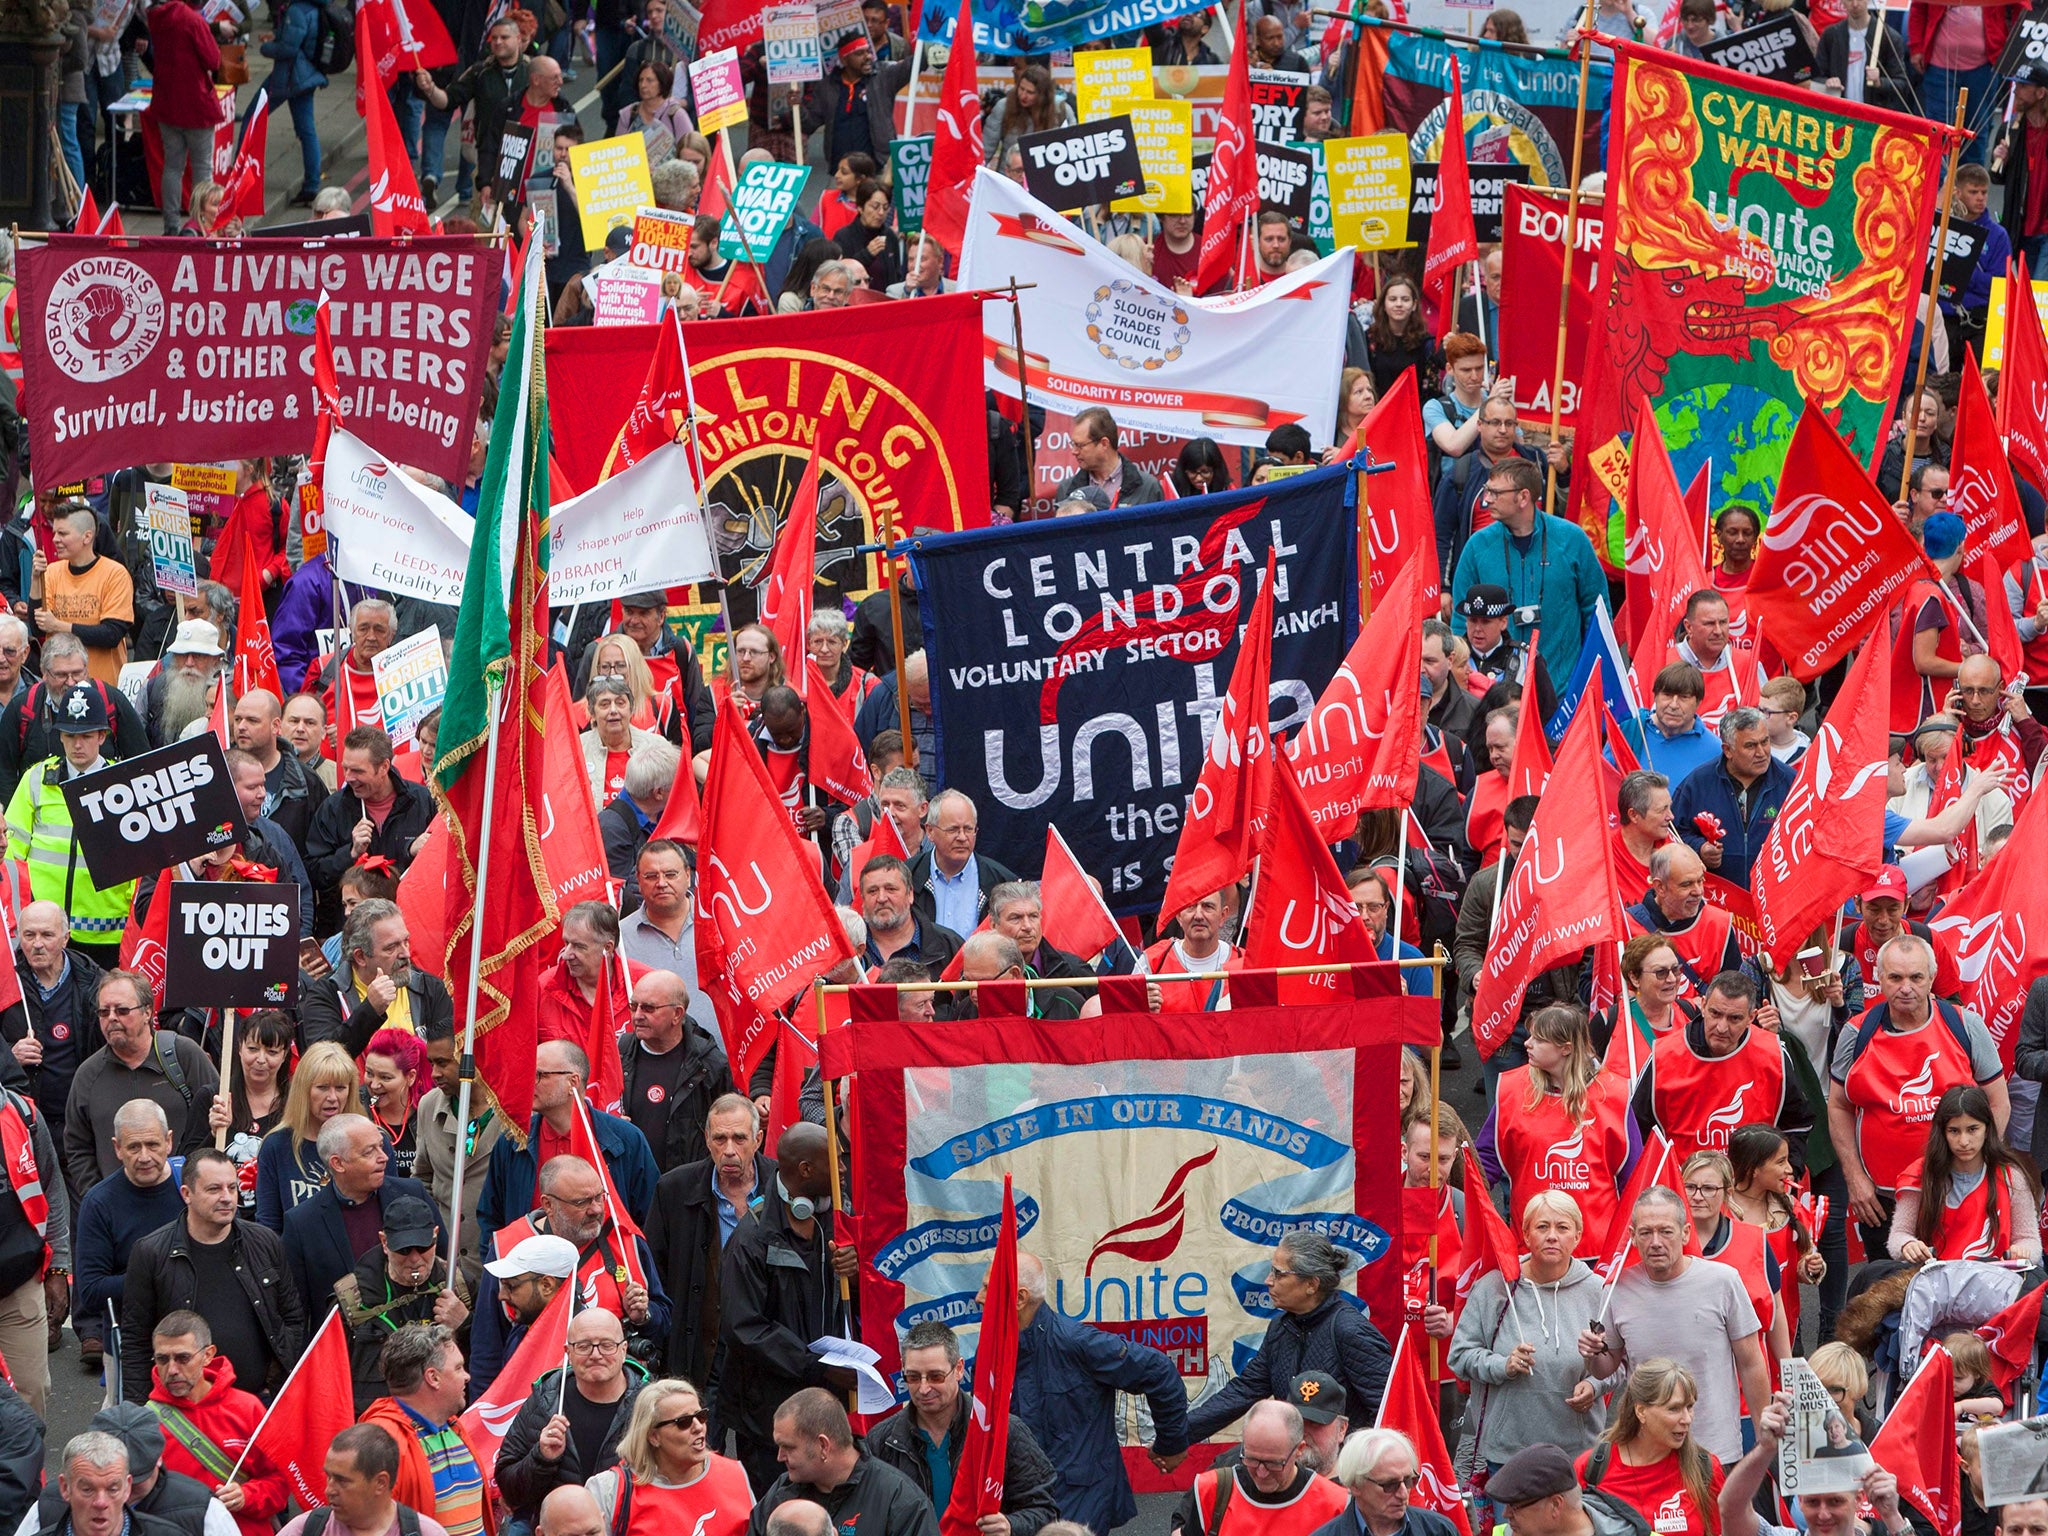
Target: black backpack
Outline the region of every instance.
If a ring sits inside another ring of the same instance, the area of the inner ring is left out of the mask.
[[[309,58],[315,70],[331,77],[350,68],[355,60],[354,18],[352,0],[325,0],[316,5],[319,20]]]

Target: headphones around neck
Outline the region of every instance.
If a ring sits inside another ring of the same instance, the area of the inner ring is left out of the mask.
[[[776,1180],[777,1192],[784,1202],[791,1217],[799,1221],[811,1219],[815,1214],[832,1210],[832,1201],[829,1195],[819,1197],[815,1199],[801,1195],[792,1195],[778,1173]]]

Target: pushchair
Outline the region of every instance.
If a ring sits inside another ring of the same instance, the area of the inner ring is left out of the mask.
[[[2023,1272],[2002,1265],[1970,1261],[1937,1261],[1914,1269],[1901,1265],[1873,1269],[1859,1279],[1858,1290],[1866,1310],[1875,1302],[1886,1309],[1875,1326],[1858,1326],[1847,1309],[1837,1335],[1856,1346],[1869,1360],[1874,1410],[1880,1419],[1919,1366],[1927,1344],[1950,1332],[1975,1329],[2030,1289],[2042,1285],[2048,1276],[2039,1266]],[[2036,1340],[2032,1364],[2012,1386],[2011,1418],[2029,1416],[2040,1379],[2040,1340]]]

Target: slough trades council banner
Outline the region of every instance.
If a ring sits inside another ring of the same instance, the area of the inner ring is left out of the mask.
[[[1013,868],[1038,867],[1049,822],[1057,824],[1083,867],[1097,874],[1111,908],[1126,912],[1156,910],[1210,733],[1219,714],[1269,546],[1277,555],[1271,682],[1272,728],[1276,736],[1303,724],[1357,630],[1355,475],[1336,466],[1251,488],[1124,510],[914,541],[913,557],[923,602],[942,780],[984,807],[980,851]]]
[[[854,1022],[824,1034],[827,1072],[859,1071],[863,1103],[852,1142],[855,1196],[865,1230],[888,1237],[862,1246],[861,1309],[866,1337],[888,1374],[898,1369],[898,1331],[930,1317],[964,1329],[963,1349],[973,1352],[975,1297],[993,1253],[1005,1174],[1013,1175],[1020,1240],[1046,1265],[1048,1305],[1108,1333],[1159,1348],[1176,1361],[1193,1399],[1242,1371],[1276,1314],[1266,1283],[1273,1245],[1288,1229],[1313,1227],[1337,1245],[1382,1327],[1398,1324],[1401,1199],[1397,1144],[1400,1023],[1381,1002],[1358,1001],[1193,1014],[1118,1011],[1049,1028],[1036,1019],[991,1018],[941,1031],[864,1018],[857,991]]]
[[[1599,332],[1589,341],[1581,433],[1593,472],[1574,488],[1600,502],[1579,512],[1598,548],[1605,548],[1605,496],[1625,481],[1619,441],[1646,396],[1653,403],[1681,485],[1711,461],[1711,500],[1769,507],[1804,400],[1826,412],[1860,461],[1873,465],[1894,408],[1926,261],[1929,214],[1950,129],[1940,125],[1830,98],[1620,43],[1611,115]]]
[[[24,247],[20,255],[21,343],[36,486],[44,489],[141,462],[197,462],[309,452],[314,434],[312,371],[317,300],[329,294],[344,422],[397,460],[459,484],[464,476],[498,299],[501,261],[496,249],[468,237],[219,242],[178,238],[129,240],[58,235]]]

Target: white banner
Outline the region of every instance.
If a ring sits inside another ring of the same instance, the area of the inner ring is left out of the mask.
[[[559,607],[709,579],[717,574],[685,448],[668,443],[635,466],[551,510],[549,602]],[[448,605],[460,605],[474,520],[454,502],[414,480],[344,429],[336,429],[330,441],[322,503],[342,579],[382,591]]]
[[[1154,283],[1003,176],[978,170],[959,273],[963,289],[1036,283],[1021,294],[1028,394],[1033,402],[1070,415],[1095,404],[1108,408],[1120,426],[1184,437],[1207,436],[1224,443],[1261,446],[1275,426],[1298,421],[1313,441],[1328,442],[1333,435],[1353,264],[1350,248],[1255,290],[1211,299],[1183,298]],[[986,383],[999,393],[1014,395],[1017,365],[1008,300],[990,301],[984,309]]]

